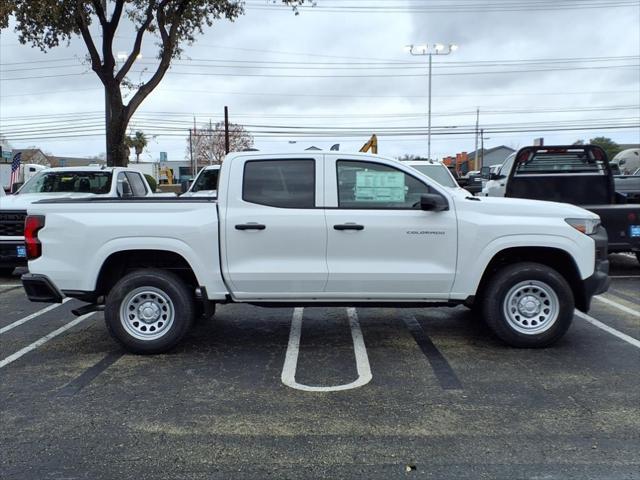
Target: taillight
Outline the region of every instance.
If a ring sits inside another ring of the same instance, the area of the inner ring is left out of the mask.
[[[26,249],[27,259],[32,260],[41,256],[42,250],[41,244],[37,236],[39,230],[43,228],[45,224],[45,217],[40,215],[30,215],[26,217],[24,232]]]

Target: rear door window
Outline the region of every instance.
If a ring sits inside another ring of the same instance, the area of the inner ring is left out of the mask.
[[[242,197],[244,201],[257,204],[282,208],[290,208],[307,209],[315,207],[315,161],[311,159],[275,159],[272,160],[247,161],[244,166],[243,187]]]

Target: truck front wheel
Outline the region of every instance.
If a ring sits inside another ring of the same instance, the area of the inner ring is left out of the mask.
[[[111,335],[130,352],[138,354],[154,354],[166,352],[175,346],[184,336],[192,324],[194,315],[193,295],[178,276],[170,272],[157,269],[142,269],[130,273],[119,280],[108,295],[105,306],[105,322]]]
[[[574,311],[574,298],[571,288],[563,276],[553,269],[545,265],[534,263],[524,262],[505,267],[494,275],[484,291],[483,312],[487,324],[501,340],[514,347],[536,348],[551,345],[564,335],[572,322]]]

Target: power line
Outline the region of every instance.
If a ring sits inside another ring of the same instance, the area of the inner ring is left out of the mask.
[[[283,93],[269,92],[253,92],[219,91],[188,89],[177,89],[165,88],[161,85],[154,91],[171,93],[169,92],[193,93],[213,95],[260,96],[300,97],[321,98],[363,98],[372,99],[388,98],[392,99],[405,98],[427,98],[427,95],[416,95],[412,94],[400,95],[375,95],[321,94],[299,94],[287,92]],[[572,91],[550,92],[521,92],[499,93],[488,93],[484,92],[476,94],[466,94],[462,93],[448,94],[435,94],[432,98],[485,97],[554,96],[581,95],[618,95],[633,94],[640,95],[640,91],[636,90],[610,90],[608,91]],[[102,86],[93,88],[62,90],[52,90],[33,92],[27,92],[16,94],[0,95],[0,98],[4,98],[47,95],[63,93],[73,93],[85,91],[103,91]]]
[[[371,5],[372,2],[367,2],[367,6],[358,5],[354,0],[334,3],[324,0],[323,3],[312,6],[302,6],[297,9],[306,13],[442,13],[475,13],[496,12],[500,13],[540,11],[584,10],[591,9],[634,7],[638,6],[639,2],[635,0],[621,0],[613,1],[599,0],[595,1],[585,0],[573,2],[543,1],[525,1],[503,2],[490,1],[469,3],[465,2],[448,2],[444,4],[431,1],[427,4],[423,3],[405,3],[390,5]],[[248,1],[246,10],[267,11],[289,11],[290,7],[278,3],[270,5]]]
[[[236,77],[286,78],[398,78],[405,78],[424,77],[424,74],[373,74],[347,75],[339,74],[317,75],[298,75],[276,74],[248,73],[186,72],[178,72],[171,70],[166,75],[201,76]],[[461,72],[449,73],[434,73],[433,76],[458,76],[481,75],[517,74],[524,73],[593,70],[620,68],[640,68],[640,64],[630,64],[626,65],[593,66],[575,67],[563,67],[553,68],[492,71]],[[12,81],[34,79],[56,78],[88,75],[90,72],[79,73],[59,74],[37,76],[28,76],[9,78],[0,78],[0,81]],[[135,74],[149,73],[145,71],[131,71]]]

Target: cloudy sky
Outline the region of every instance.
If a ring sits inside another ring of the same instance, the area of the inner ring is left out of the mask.
[[[316,8],[302,9],[298,16],[268,0],[246,0],[246,14],[233,23],[222,20],[209,29],[185,53],[135,115],[131,125],[153,137],[143,159],[157,159],[163,150],[174,160],[185,158],[188,130],[195,118],[197,125],[221,120],[224,105],[229,105],[231,122],[242,124],[255,135],[257,149],[289,151],[314,145],[325,148],[339,142],[342,150],[357,151],[373,132],[379,135],[379,153],[392,156],[411,154],[426,156],[427,57],[409,55],[404,47],[410,44],[456,43],[460,48],[450,55],[433,57],[432,157],[440,157],[474,149],[476,109],[480,108],[480,127],[484,129],[485,148],[504,144],[516,148],[543,136],[548,145],[605,135],[620,143],[640,143],[640,0],[317,0]],[[85,47],[79,38],[46,54],[19,42],[11,27],[0,34],[0,132],[16,147],[36,146],[57,155],[92,156],[104,152],[103,97],[100,82],[84,63]],[[146,78],[157,52],[152,39],[143,45],[143,55],[130,78],[135,81]],[[115,52],[128,52],[134,32],[124,24],[118,33]]]

